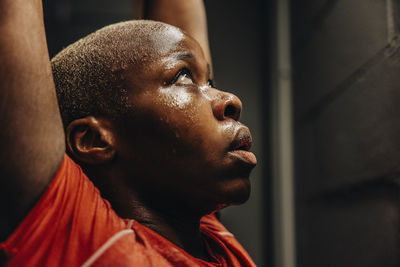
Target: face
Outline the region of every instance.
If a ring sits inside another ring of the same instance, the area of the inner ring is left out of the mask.
[[[208,212],[230,204],[238,204],[247,200],[250,192],[249,173],[256,163],[256,157],[249,150],[252,142],[249,129],[238,121],[242,107],[240,100],[232,94],[218,90],[213,87],[210,68],[197,42],[174,27],[166,27],[146,41],[146,48],[151,56],[142,61],[141,65],[128,73],[127,84],[132,113],[127,116],[119,127],[116,135],[118,159],[121,163],[130,185],[145,198],[170,201]]]

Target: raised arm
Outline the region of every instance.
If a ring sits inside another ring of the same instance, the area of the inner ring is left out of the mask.
[[[5,237],[10,234],[38,200],[56,172],[62,160],[65,149],[63,129],[57,103],[44,30],[41,0],[0,0],[0,125],[0,211],[2,215],[0,221],[0,240],[4,241]]]
[[[203,0],[144,0],[144,18],[160,21],[173,25],[182,29],[199,42],[205,54],[207,60],[211,65],[211,58],[208,37],[206,13]]]

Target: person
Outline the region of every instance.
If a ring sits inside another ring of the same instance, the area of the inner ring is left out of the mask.
[[[71,45],[49,60],[43,22],[41,0],[0,0],[0,101],[2,130],[0,134],[1,150],[0,154],[1,208],[3,215],[0,221],[1,247],[7,266],[254,266],[252,260],[231,234],[216,218],[215,212],[228,205],[244,203],[248,198],[250,191],[249,175],[256,162],[254,154],[249,151],[252,141],[248,128],[239,122],[242,104],[236,96],[213,87],[211,61],[203,26],[190,28],[194,15],[204,19],[204,6],[197,0],[167,0],[149,1],[148,18],[159,19],[182,27],[199,39],[200,44],[183,30],[162,22],[140,20],[119,23],[105,27]],[[173,14],[180,9],[187,9],[178,16]]]

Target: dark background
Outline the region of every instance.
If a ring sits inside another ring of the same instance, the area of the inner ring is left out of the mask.
[[[241,121],[248,125],[252,132],[254,143],[252,151],[256,153],[259,163],[252,175],[252,197],[245,205],[225,209],[222,213],[222,221],[227,228],[233,232],[252,257],[258,266],[271,266],[272,258],[270,216],[269,212],[270,202],[268,171],[268,153],[263,152],[268,148],[269,106],[268,102],[269,74],[269,44],[268,40],[269,30],[268,4],[263,1],[236,1],[222,0],[216,1],[206,0],[209,34],[216,83],[217,87],[223,90],[232,92],[240,97],[244,105]],[[134,12],[131,0],[120,0],[111,2],[104,0],[44,0],[45,24],[49,49],[51,57],[69,44],[101,27],[117,22],[131,19]]]
[[[297,223],[297,250],[298,266],[311,267],[351,267],[391,267],[400,266],[399,208],[400,134],[400,79],[399,0],[306,0],[292,1],[292,23],[293,81],[295,129],[295,148]]]

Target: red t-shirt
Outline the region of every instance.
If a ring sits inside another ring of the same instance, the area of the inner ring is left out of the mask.
[[[8,266],[144,266],[255,266],[251,259],[231,234],[219,222],[213,214],[202,217],[200,228],[206,240],[208,250],[215,262],[207,262],[192,256],[157,233],[136,221],[121,219],[114,211],[108,201],[102,198],[98,190],[82,171],[80,167],[66,155],[58,172],[41,199],[15,231],[0,247],[8,257]]]

